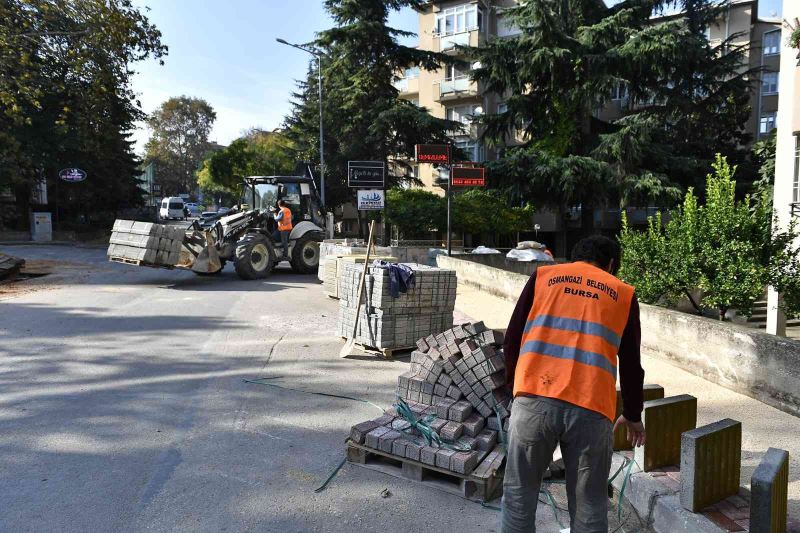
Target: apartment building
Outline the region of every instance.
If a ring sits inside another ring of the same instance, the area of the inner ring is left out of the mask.
[[[409,68],[396,83],[402,98],[410,100],[427,109],[434,116],[460,122],[464,125],[453,133],[455,144],[466,151],[473,161],[491,160],[497,155],[480,141],[480,130],[471,123],[471,118],[477,114],[503,112],[503,101],[496,95],[484,91],[480,84],[469,80],[469,72],[453,66],[435,71],[423,71]],[[756,140],[776,128],[779,86],[781,20],[759,19],[758,14],[758,0],[733,0],[730,8],[719,22],[708,29],[708,37],[712,44],[719,43],[733,35],[735,44],[751,44],[747,59],[750,67],[765,68],[761,83],[754,86],[752,97],[752,115],[746,126]],[[491,38],[508,38],[520,33],[503,14],[504,9],[516,5],[518,0],[448,0],[429,2],[419,9],[419,48],[439,52],[457,54],[456,45],[479,45]],[[630,103],[624,87],[618,87],[604,108],[597,110],[598,117],[607,120],[622,116]],[[439,172],[428,164],[414,167],[413,175],[421,180],[427,189],[440,190],[435,184]]]
[[[773,207],[776,213],[778,225],[785,230],[800,214],[800,51],[789,44],[789,38],[793,28],[785,24],[776,46],[780,53],[780,72],[778,80],[782,94],[777,115],[778,125]],[[785,335],[786,322],[779,310],[780,295],[771,288],[768,294],[767,331],[772,334]],[[800,3],[796,0],[783,0],[783,18],[796,27],[800,18]]]

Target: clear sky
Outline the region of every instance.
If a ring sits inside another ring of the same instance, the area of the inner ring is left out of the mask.
[[[154,61],[137,64],[134,85],[145,112],[151,112],[171,96],[189,95],[206,99],[217,111],[217,119],[211,139],[224,145],[229,143],[250,127],[273,129],[279,126],[290,108],[290,99],[297,80],[305,77],[309,56],[301,51],[276,43],[275,38],[280,37],[290,42],[302,43],[312,40],[316,32],[332,26],[320,0],[135,0],[136,4],[150,9],[148,16],[163,34],[163,42],[170,47],[163,67]],[[409,9],[393,15],[389,23],[394,27],[411,31],[417,31],[417,14]],[[780,8],[780,0],[761,0],[761,16],[770,16]],[[136,132],[137,151],[141,151],[149,133],[142,125]],[[416,38],[407,41],[414,45]]]
[[[224,145],[239,137],[242,131],[251,127],[273,129],[279,126],[290,108],[289,102],[297,79],[305,78],[310,56],[301,51],[277,43],[275,39],[280,37],[290,42],[303,43],[312,40],[316,31],[329,28],[332,24],[324,10],[322,0],[136,0],[137,5],[150,7],[148,17],[161,31],[169,52],[162,67],[155,61],[137,64],[134,89],[139,95],[144,111],[149,113],[171,96],[185,95],[205,98],[218,113],[211,139]],[[410,9],[392,16],[390,23],[395,27],[416,31],[418,15]],[[141,151],[150,133],[142,126],[136,133],[137,151]]]

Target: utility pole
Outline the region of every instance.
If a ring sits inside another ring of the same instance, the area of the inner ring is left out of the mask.
[[[315,50],[310,49],[300,45],[290,43],[283,39],[277,37],[276,41],[280,43],[303,51],[310,54],[315,57],[317,61],[318,79],[319,118],[319,140],[320,162],[320,198],[324,210],[326,204],[325,187],[325,171],[324,148],[324,134],[323,111],[323,91],[321,65],[322,54]]]

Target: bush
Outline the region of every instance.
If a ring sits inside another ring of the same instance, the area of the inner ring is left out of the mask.
[[[752,314],[753,304],[763,293],[766,285],[772,285],[784,292],[785,311],[792,316],[800,311],[800,263],[797,249],[793,244],[797,234],[792,226],[787,232],[773,230],[773,213],[766,198],[753,199],[749,195],[738,202],[735,197],[735,167],[731,167],[725,158],[718,154],[712,166],[714,173],[707,175],[706,204],[700,207],[692,189],[688,190],[683,206],[672,213],[672,219],[664,226],[659,216],[650,218],[645,232],[631,231],[625,220],[620,238],[624,253],[620,276],[635,286],[642,301],[649,303],[673,303],[684,294],[690,297],[691,290],[700,289],[704,292],[700,302],[692,302],[699,310],[700,306],[716,309],[723,320],[728,309],[735,309],[747,316]]]

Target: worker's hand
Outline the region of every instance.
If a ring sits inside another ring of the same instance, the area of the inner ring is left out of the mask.
[[[627,439],[634,447],[643,446],[646,440],[645,429],[642,422],[634,422],[628,421],[625,417],[621,415],[614,424],[613,431],[615,432],[618,426],[623,425],[627,428]]]

